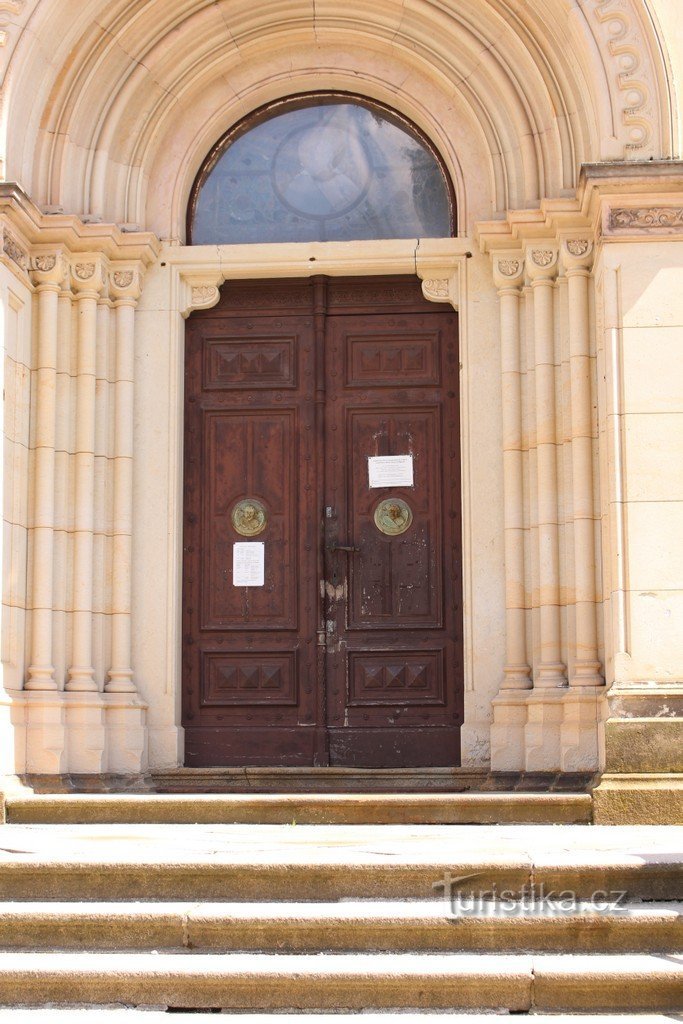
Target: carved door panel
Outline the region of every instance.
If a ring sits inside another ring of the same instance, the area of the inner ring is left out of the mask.
[[[426,303],[415,279],[306,280],[225,285],[218,308],[193,315],[188,324],[186,362],[183,707],[187,765],[275,765],[424,766],[458,764],[462,687],[457,318],[452,310]],[[409,455],[413,483],[386,487],[370,486],[368,458]],[[263,544],[263,579],[243,586],[235,558],[236,543],[253,555]]]
[[[330,286],[327,324],[326,524],[328,569],[327,678],[330,763],[340,765],[417,766],[454,764],[459,748],[462,686],[458,369],[457,324],[455,312],[351,314],[335,307],[335,288]],[[385,457],[370,477],[369,460]],[[374,473],[393,473],[384,487]]]
[[[185,508],[183,691],[187,765],[309,765],[326,758],[317,662],[319,524],[314,389],[316,355],[311,284],[228,287],[214,316],[195,317],[188,324],[186,345]],[[263,586],[236,586],[233,577],[233,545],[263,545]]]

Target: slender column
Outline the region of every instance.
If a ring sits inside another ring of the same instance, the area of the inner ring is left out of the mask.
[[[135,308],[140,295],[140,269],[135,265],[115,268],[111,278],[111,294],[114,301],[116,321],[114,483],[112,602],[112,665],[105,688],[106,692],[136,693],[131,660],[132,534],[133,499],[133,410],[134,388],[134,326]]]
[[[68,274],[59,296],[59,344],[57,364],[57,408],[55,486],[54,595],[54,625],[53,648],[57,683],[63,689],[68,668],[67,657],[67,624],[70,617],[71,601],[70,577],[68,573],[72,503],[70,484],[72,384],[73,306],[70,276]]]
[[[505,554],[506,603],[506,660],[501,690],[524,690],[532,687],[527,654],[525,581],[521,371],[520,352],[520,297],[524,276],[524,262],[521,252],[494,258],[494,277],[498,290],[500,307],[502,390]]]
[[[66,687],[70,691],[97,691],[93,665],[93,583],[96,393],[97,304],[106,276],[102,258],[94,253],[74,259],[71,266],[72,282],[76,295],[78,318],[78,373],[76,387],[76,423],[75,484],[72,662]]]
[[[537,448],[538,530],[539,570],[539,606],[540,658],[534,683],[539,689],[566,686],[565,667],[561,659],[561,628],[559,572],[558,483],[557,475],[553,280],[557,271],[558,251],[552,244],[529,248],[527,255],[527,270],[532,281],[534,315],[535,388]]]
[[[596,574],[591,386],[589,319],[589,287],[592,245],[588,239],[572,238],[563,241],[562,260],[568,285],[568,304],[572,451],[572,478],[574,525],[575,601],[575,664],[570,686],[600,686],[604,683],[598,654],[595,582]]]
[[[31,658],[25,689],[30,690],[57,690],[53,660],[53,632],[55,492],[56,382],[58,334],[58,306],[60,289],[67,270],[66,261],[61,253],[39,255],[33,258],[31,275],[37,291],[38,303],[38,342],[35,399],[36,407],[34,466],[32,611]]]

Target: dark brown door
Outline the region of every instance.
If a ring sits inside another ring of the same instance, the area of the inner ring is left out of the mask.
[[[218,308],[191,316],[187,331],[186,377],[183,710],[187,765],[273,765],[422,766],[458,764],[462,703],[461,574],[457,317],[452,309],[426,303],[415,279],[317,280],[226,284]],[[242,586],[234,546],[255,560],[253,585]]]

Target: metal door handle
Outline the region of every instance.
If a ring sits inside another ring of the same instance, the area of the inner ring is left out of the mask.
[[[352,553],[358,552],[361,550],[356,546],[351,545],[337,544],[336,542],[332,542],[328,547],[329,552],[342,551]]]

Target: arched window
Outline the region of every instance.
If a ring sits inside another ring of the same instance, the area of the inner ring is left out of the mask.
[[[316,94],[279,102],[249,117],[220,140],[209,155],[194,184],[188,215],[188,239],[191,244],[214,244],[379,239],[452,236],[455,230],[455,209],[448,175],[432,146],[414,126],[388,108],[344,94]]]

